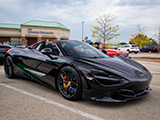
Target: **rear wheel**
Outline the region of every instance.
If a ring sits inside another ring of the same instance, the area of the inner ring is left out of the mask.
[[[129,49],[127,50],[130,54],[131,53]]]
[[[81,80],[79,76],[79,75],[75,69],[69,66],[65,66],[67,67],[62,68],[59,73],[57,85],[58,85],[58,88],[63,97],[69,100],[77,100],[81,98],[82,94],[82,85]]]
[[[11,57],[9,56],[7,56],[4,61],[4,70],[6,77],[10,78],[14,78],[15,77],[14,73],[13,69],[14,71],[13,62],[13,61]]]
[[[135,52],[136,55],[138,52]]]

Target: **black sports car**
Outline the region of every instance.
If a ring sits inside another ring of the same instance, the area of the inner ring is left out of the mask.
[[[21,49],[26,48],[26,46],[21,44],[13,43],[7,43],[4,45],[7,45],[11,47],[12,47],[23,48]]]
[[[10,48],[10,46],[4,45],[0,43],[0,63],[4,62],[3,61],[3,57],[4,59],[5,54]]]
[[[147,45],[140,48],[141,53],[142,52],[151,52],[151,48],[155,46],[153,45]]]
[[[109,102],[124,102],[128,100],[135,99],[142,97],[148,94],[151,90],[149,86],[151,81],[152,77],[151,73],[143,66],[139,63],[133,60],[127,58],[121,57],[110,57],[106,55],[97,49],[93,47],[88,44],[82,42],[69,40],[62,40],[54,43],[50,43],[46,45],[46,41],[42,41],[24,49],[13,48],[7,52],[5,57],[4,68],[6,77],[11,78],[18,76],[22,76],[33,79],[41,83],[52,87],[59,90],[63,97],[69,100],[77,100],[82,97],[90,99],[94,101]]]

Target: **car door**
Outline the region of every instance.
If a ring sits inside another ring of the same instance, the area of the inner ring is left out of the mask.
[[[126,51],[126,47],[127,46],[123,45],[120,50],[122,51]]]
[[[28,53],[24,56],[27,56],[25,58],[26,64],[29,68],[36,69],[36,67],[42,62],[40,61],[46,58],[44,57],[43,54],[40,53],[40,49],[39,48],[45,43],[38,43],[36,44],[35,44],[28,49]]]
[[[59,54],[53,55],[46,55],[41,53],[41,49],[38,48],[42,48],[42,49],[44,48],[40,46],[44,46],[41,44],[37,46],[32,48],[32,50],[31,48],[29,53],[28,51],[28,58],[26,59],[26,63],[28,67],[28,68],[25,69],[29,72],[35,77],[40,80],[53,86],[54,85],[54,81],[55,81],[54,75],[52,75],[58,66],[56,63],[57,63],[59,56]],[[51,72],[52,74],[50,74]]]

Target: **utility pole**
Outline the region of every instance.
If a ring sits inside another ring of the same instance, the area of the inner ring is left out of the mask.
[[[84,25],[83,27],[84,21],[80,22],[82,23],[82,41],[83,39],[83,33]]]

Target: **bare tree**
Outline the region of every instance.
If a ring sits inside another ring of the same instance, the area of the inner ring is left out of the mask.
[[[114,21],[116,18],[112,15],[108,14],[104,14],[104,15],[97,18],[96,19],[96,23],[98,23],[98,24],[97,26],[93,26],[93,30],[91,30],[92,34],[92,37],[95,37],[99,39],[100,40],[102,39],[103,41],[104,47],[107,41],[113,39],[111,38],[115,38],[118,39],[118,35],[119,37],[120,35],[121,34],[117,33],[119,29],[119,26],[118,25],[114,25]]]
[[[143,33],[143,32],[146,27],[144,25],[143,27],[141,23],[139,24],[137,24],[136,27],[136,32],[139,33]]]
[[[140,39],[136,39],[139,41],[137,41],[137,45],[140,46],[140,41],[142,40],[144,32],[143,32],[145,28],[146,27],[142,26],[141,22],[140,24],[137,24],[136,27],[137,36],[136,37]]]
[[[157,23],[156,32],[158,34],[153,35],[157,38],[159,46],[160,44],[160,23]]]

